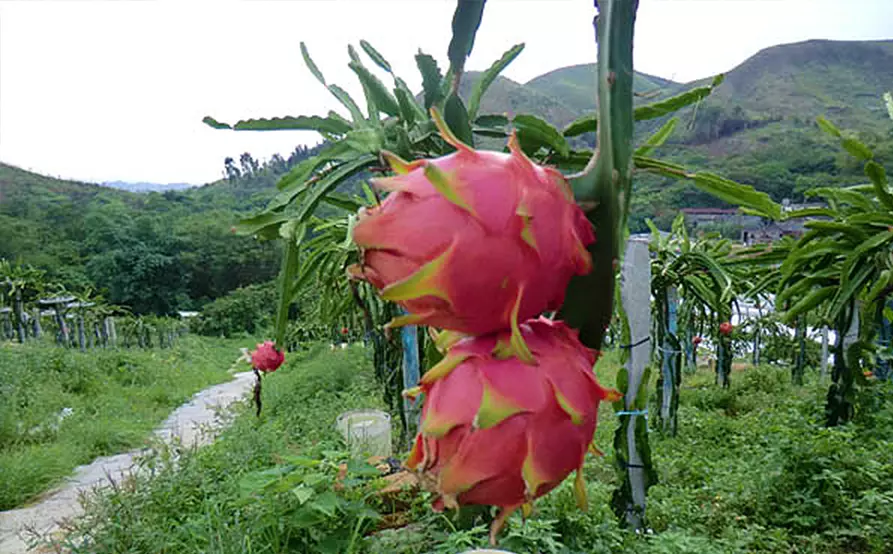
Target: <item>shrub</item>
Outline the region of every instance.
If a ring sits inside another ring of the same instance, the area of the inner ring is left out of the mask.
[[[264,284],[241,287],[210,303],[203,308],[200,315],[190,323],[191,331],[202,335],[229,337],[260,334],[271,325],[278,296],[276,291],[275,282],[273,281]]]

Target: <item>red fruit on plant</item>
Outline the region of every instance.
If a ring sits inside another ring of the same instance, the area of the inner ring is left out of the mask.
[[[699,336],[695,336],[694,338],[693,336],[692,342],[695,346],[699,345],[702,341],[702,338]]]
[[[341,332],[342,335],[347,335],[349,332],[348,328],[346,327],[342,327]]]
[[[278,350],[272,341],[267,341],[257,344],[257,349],[251,352],[251,359],[253,368],[263,372],[273,372],[281,366],[285,358],[284,353]]]
[[[730,322],[724,322],[720,324],[719,329],[720,334],[726,336],[730,335],[733,331],[734,327]]]
[[[581,470],[587,450],[596,452],[592,443],[600,400],[618,400],[621,394],[600,386],[592,369],[596,355],[579,342],[578,333],[561,322],[541,318],[520,324],[520,332],[536,361],[536,366],[525,363],[515,356],[514,338],[509,330],[483,336],[462,338],[452,344],[442,361],[425,373],[417,392],[426,392],[422,413],[421,430],[405,465],[419,472],[422,485],[439,495],[434,502],[434,510],[465,504],[499,505],[502,509],[491,530],[491,540],[511,512],[556,488],[572,471],[578,471],[575,492],[581,506],[586,502]]]
[[[408,163],[391,154],[385,154],[397,176],[375,180],[376,187],[391,192],[381,204],[361,213],[352,235],[362,252],[361,263],[348,270],[352,277],[366,280],[380,290],[381,298],[399,303],[410,313],[391,321],[390,328],[413,323],[478,335],[509,328],[518,334],[518,322],[561,307],[567,285],[573,275],[589,273],[592,261],[585,247],[595,240],[592,227],[575,201],[566,179],[557,170],[535,164],[521,150],[514,135],[509,142],[510,153],[478,151],[460,142],[434,113],[442,137],[458,150],[440,158]]]

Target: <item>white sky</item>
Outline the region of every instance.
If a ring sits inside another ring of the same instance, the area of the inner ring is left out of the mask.
[[[264,160],[274,153],[289,154],[298,143],[317,143],[317,134],[306,132],[238,132],[213,130],[200,122],[205,114],[230,123],[243,118],[326,113],[341,106],[304,68],[298,45],[303,40],[328,81],[342,85],[360,102],[363,97],[348,66],[347,45],[365,38],[377,48],[415,91],[420,83],[413,56],[419,48],[436,57],[444,70],[454,0],[277,0],[91,0],[0,0],[0,161],[50,175],[95,182],[111,180],[204,183],[222,177],[223,159],[247,151]],[[893,0],[641,0],[636,30],[635,69],[683,82],[729,70],[764,47],[814,38],[850,40],[893,38]],[[515,43],[526,42],[526,49],[503,75],[521,83],[557,67],[594,61],[591,0],[489,0],[467,69],[483,69]]]

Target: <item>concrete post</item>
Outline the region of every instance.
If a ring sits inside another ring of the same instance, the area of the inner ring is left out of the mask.
[[[650,287],[651,275],[648,237],[633,237],[627,243],[621,274],[621,297],[629,328],[629,357],[626,363],[628,386],[624,396],[625,414],[620,420],[625,429],[628,462],[626,468],[630,494],[626,509],[626,522],[632,529],[643,529],[646,504],[647,478],[640,442],[648,436],[641,432],[637,433],[637,427],[647,430],[647,423],[643,421],[637,426],[638,420],[645,415],[640,406],[647,397],[647,383],[643,383],[644,374],[650,358],[651,347],[649,339],[651,328],[651,316]]]

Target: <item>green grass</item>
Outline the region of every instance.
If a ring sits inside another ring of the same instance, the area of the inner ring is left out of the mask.
[[[525,522],[518,515],[511,517],[499,547],[518,553],[801,553],[887,552],[893,538],[893,396],[890,384],[873,384],[862,396],[863,409],[853,424],[832,430],[821,427],[825,387],[813,373],[804,387],[792,387],[788,369],[766,367],[733,372],[731,390],[716,389],[708,369],[686,376],[680,409],[680,436],[670,439],[653,430],[649,435],[660,482],[649,491],[648,517],[653,532],[638,536],[623,529],[611,511],[610,498],[618,479],[612,464],[612,442],[616,421],[609,406],[603,406],[595,441],[607,456],[589,459],[585,470],[591,507],[585,512],[577,510],[570,481],[537,502],[534,515]],[[487,510],[466,508],[459,514],[435,514],[427,507],[431,497],[425,493],[383,502],[374,494],[378,485],[365,464],[350,465],[344,489],[336,492],[332,484],[345,455],[332,423],[339,412],[356,407],[381,407],[380,390],[372,380],[367,353],[356,347],[344,352],[319,348],[301,356],[293,355],[280,371],[264,379],[264,412],[258,420],[248,407],[215,445],[180,456],[176,468],[163,455],[146,462],[157,468],[153,477],[123,484],[118,491],[90,502],[88,515],[75,525],[73,536],[84,540],[73,552],[277,553],[282,552],[456,553],[486,544]],[[613,383],[617,357],[609,353],[597,369],[601,382]],[[375,532],[397,517],[410,525]]]
[[[29,502],[68,475],[74,468],[98,457],[122,452],[143,445],[153,429],[176,407],[202,388],[230,379],[228,371],[239,354],[238,348],[252,343],[188,337],[182,337],[174,349],[132,350],[93,350],[83,353],[42,343],[21,345],[9,343],[0,345],[0,499],[0,509],[10,509]],[[66,408],[71,411],[69,416],[58,419]]]
[[[196,451],[187,451],[176,461],[176,471],[164,456],[148,461],[158,469],[152,481],[125,484],[120,491],[92,504],[86,518],[76,527],[85,543],[73,547],[73,552],[147,552],[158,553],[205,552],[345,552],[352,537],[357,545],[356,529],[363,529],[375,516],[362,500],[369,492],[348,482],[347,492],[336,497],[331,490],[343,455],[333,423],[340,412],[355,408],[382,408],[381,393],[365,368],[370,364],[361,346],[329,353],[327,346],[319,346],[304,354],[288,354],[285,366],[263,378],[263,415],[255,417],[253,406],[244,405],[241,414],[214,444]],[[275,490],[261,490],[270,481]],[[360,474],[369,467],[358,467]]]

